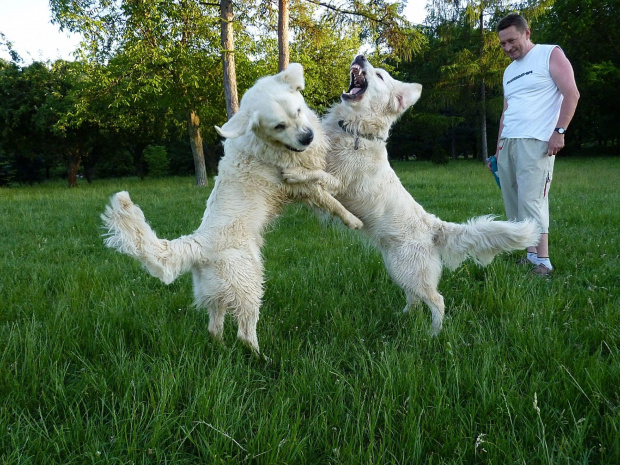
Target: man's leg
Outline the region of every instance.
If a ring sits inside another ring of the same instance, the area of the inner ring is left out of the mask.
[[[540,241],[537,247],[534,248],[534,250],[540,258],[541,257],[549,257],[549,256],[548,234],[549,233],[545,233],[541,235]]]
[[[515,139],[502,139],[500,142],[500,148],[497,159],[498,163],[498,177],[500,178],[501,190],[505,208],[507,219],[513,221],[518,220],[519,209],[518,204],[518,188],[516,174],[516,163],[514,151]]]
[[[542,233],[539,244],[535,247],[528,248],[528,260],[537,265],[533,272],[543,275],[549,274],[553,268],[549,258],[549,244],[548,240],[549,224],[549,192],[551,185],[555,157],[547,157],[547,142],[530,139],[520,139],[519,144],[520,164],[518,168],[517,178],[519,187],[519,219],[532,218],[538,222]]]

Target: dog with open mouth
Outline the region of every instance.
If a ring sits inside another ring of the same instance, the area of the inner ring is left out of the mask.
[[[350,87],[342,94],[340,102],[331,108],[321,122],[330,142],[330,147],[327,157],[327,172],[338,180],[335,196],[347,209],[363,221],[363,230],[380,250],[389,275],[406,293],[405,313],[422,301],[430,308],[432,315],[431,333],[435,335],[442,329],[445,307],[443,297],[437,289],[443,266],[454,269],[469,257],[481,265],[487,265],[501,252],[524,249],[538,243],[540,236],[539,227],[532,221],[515,222],[495,221],[490,215],[474,218],[463,224],[446,222],[426,212],[403,186],[389,163],[386,145],[391,125],[421,97],[421,84],[399,82],[383,69],[374,68],[363,55],[355,57],[350,69]],[[311,182],[313,171],[285,174],[288,183]],[[316,173],[316,180],[322,177]]]

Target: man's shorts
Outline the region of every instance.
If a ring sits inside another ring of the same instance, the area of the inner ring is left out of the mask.
[[[548,143],[535,139],[517,138],[519,139],[501,139],[498,154],[498,172],[507,216],[509,220],[523,220],[527,218],[533,218],[539,223],[542,233],[548,233],[549,227],[549,208],[548,197],[552,179],[555,156],[547,156]]]

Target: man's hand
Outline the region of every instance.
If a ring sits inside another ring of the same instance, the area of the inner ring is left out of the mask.
[[[564,147],[565,143],[563,134],[560,134],[555,130],[549,141],[548,146],[548,156],[554,156]]]

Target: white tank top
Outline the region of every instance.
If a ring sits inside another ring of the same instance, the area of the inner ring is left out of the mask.
[[[522,59],[514,60],[506,69],[503,76],[504,97],[506,98],[508,106],[504,113],[502,138],[532,138],[548,142],[556,126],[563,97],[550,75],[549,66],[550,54],[557,45],[544,45],[536,44]]]

